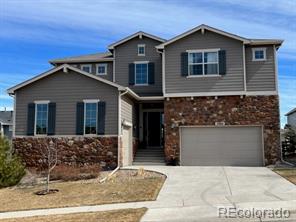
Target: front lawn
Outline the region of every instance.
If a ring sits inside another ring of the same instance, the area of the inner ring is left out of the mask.
[[[283,169],[280,168],[272,170],[289,181],[295,184],[296,186],[296,169]]]
[[[39,184],[32,187],[26,187],[22,188],[18,187],[0,189],[0,199],[1,201],[0,212],[11,211],[35,209],[52,208],[89,205],[94,205],[116,203],[155,200],[165,180],[165,176],[154,172],[131,170],[120,170],[104,183],[99,183],[96,179],[71,182],[55,182],[50,185],[50,189],[58,189],[60,192],[46,195],[37,195],[33,193],[44,189],[44,185]]]
[[[74,222],[72,221],[78,222],[82,222],[86,221],[91,222],[104,222],[106,221],[111,222],[115,222],[119,221],[124,222],[135,222],[140,221],[141,217],[146,213],[147,208],[139,208],[137,209],[130,209],[116,210],[99,212],[85,213],[79,213],[59,215],[31,217],[23,218],[12,219],[8,219],[0,220],[2,222],[41,222],[39,221],[46,222]]]

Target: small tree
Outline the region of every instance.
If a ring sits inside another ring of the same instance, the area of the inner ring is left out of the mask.
[[[286,132],[284,134],[285,140],[283,142],[283,152],[284,156],[286,156],[290,154],[295,154],[296,148],[296,133],[294,129],[289,125],[287,124],[285,127]]]
[[[57,147],[56,143],[54,143],[51,139],[49,143],[49,144],[45,146],[42,153],[43,155],[44,161],[46,164],[46,177],[47,175],[46,183],[46,187],[45,194],[51,193],[50,192],[49,186],[50,180],[50,176],[51,172],[55,167],[57,164],[58,159],[57,152]]]
[[[0,188],[3,187],[12,186],[17,184],[25,174],[25,168],[20,159],[17,155],[13,153],[10,144],[8,140],[2,136],[0,136]]]

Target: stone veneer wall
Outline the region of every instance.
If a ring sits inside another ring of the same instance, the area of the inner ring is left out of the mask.
[[[167,161],[174,158],[179,158],[180,148],[179,139],[179,126],[186,125],[215,125],[215,122],[225,122],[225,125],[263,125],[264,129],[264,142],[265,164],[273,164],[280,159],[279,106],[278,96],[245,96],[242,98],[239,96],[223,96],[219,97],[194,97],[192,100],[190,97],[170,98],[164,102],[165,130],[165,153]]]
[[[81,165],[100,164],[104,168],[115,168],[117,165],[117,157],[118,137],[39,137],[41,138],[33,137],[17,137],[13,139],[13,146],[16,153],[20,156],[27,167],[33,167],[38,169],[42,169],[44,161],[43,160],[42,149],[43,151],[51,140],[57,144],[58,150],[58,164],[75,165]]]

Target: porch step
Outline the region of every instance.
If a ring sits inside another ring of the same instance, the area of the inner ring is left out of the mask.
[[[154,162],[133,162],[133,165],[137,166],[146,165],[150,165],[161,166],[165,166],[166,164],[164,162],[160,163]]]
[[[164,150],[161,148],[149,148],[145,149],[138,149],[134,159],[133,165],[165,165],[165,161]]]

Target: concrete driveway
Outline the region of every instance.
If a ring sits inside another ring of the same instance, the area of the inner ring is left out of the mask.
[[[142,219],[142,221],[270,221],[256,218],[252,220],[234,219],[222,219],[217,217],[218,214],[217,207],[234,207],[238,209],[256,208],[257,209],[277,209],[281,208],[296,211],[296,186],[278,175],[267,168],[261,167],[196,167],[148,166],[144,166],[145,169],[157,171],[167,175],[167,179],[155,203],[147,203],[148,211]],[[288,221],[296,221],[296,218],[293,214]]]

